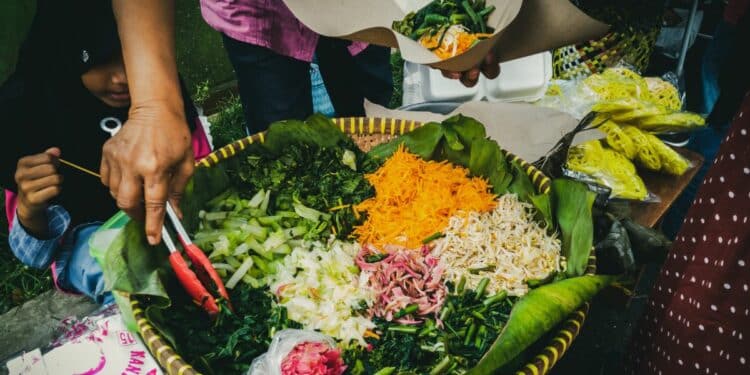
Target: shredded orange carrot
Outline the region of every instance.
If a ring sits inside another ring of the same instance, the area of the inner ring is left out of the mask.
[[[372,245],[381,250],[385,250],[385,245],[397,245],[412,249],[418,249],[425,238],[446,228],[451,217],[455,215],[467,214],[472,211],[483,212],[492,211],[496,206],[495,195],[490,192],[490,187],[487,181],[481,178],[470,178],[468,169],[445,162],[426,161],[408,152],[401,146],[375,173],[365,176],[377,192],[375,196],[355,206],[355,211],[366,212],[368,216],[365,222],[354,229],[354,235],[358,237],[360,243]]]
[[[420,38],[419,43],[424,47],[430,49],[441,59],[445,59],[459,55],[470,49],[476,43],[480,40],[490,37],[493,34],[486,34],[480,33],[474,34],[466,31],[457,26],[453,26],[448,31],[446,35],[441,38],[443,31],[437,33],[433,35],[426,34]]]

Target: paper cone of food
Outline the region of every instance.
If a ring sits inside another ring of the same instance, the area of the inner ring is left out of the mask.
[[[405,60],[453,71],[463,71],[478,65],[493,47],[501,62],[525,56],[565,45],[597,38],[606,33],[608,26],[587,16],[566,0],[379,0],[283,0],[295,16],[311,29],[322,35],[370,43],[399,49]]]

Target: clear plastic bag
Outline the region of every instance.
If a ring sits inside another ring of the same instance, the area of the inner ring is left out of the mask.
[[[658,171],[677,176],[684,174],[692,166],[691,162],[654,135],[643,131],[633,126],[625,126],[622,131],[631,138],[634,144],[638,145],[638,154],[636,160],[644,167],[654,171]]]
[[[705,120],[700,115],[682,111],[683,101],[671,75],[660,77],[643,77],[626,64],[619,64],[598,74],[594,74],[584,79],[552,82],[545,97],[539,101],[538,105],[554,108],[570,114],[579,120],[591,111],[601,113],[621,125],[631,125],[652,133],[660,133],[689,131],[705,125]]]
[[[324,343],[330,347],[335,349],[335,341],[328,336],[314,331],[306,330],[286,329],[276,333],[274,336],[267,352],[253,360],[251,366],[246,375],[281,375],[281,367],[282,363],[289,353],[298,345],[303,343],[312,342]]]
[[[568,157],[564,174],[570,177],[586,182],[593,182],[611,188],[611,198],[618,198],[642,201],[654,201],[655,196],[647,191],[645,184],[638,174],[636,169],[632,162],[620,153],[611,149],[603,147],[599,140],[592,140],[571,148]]]

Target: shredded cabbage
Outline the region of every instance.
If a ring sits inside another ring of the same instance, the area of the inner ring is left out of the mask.
[[[375,295],[367,286],[367,278],[360,275],[359,269],[355,266],[354,259],[359,250],[358,245],[337,240],[333,240],[326,244],[319,242],[308,243],[295,248],[277,267],[277,271],[272,280],[271,291],[277,295],[280,305],[286,307],[289,318],[300,323],[307,329],[319,331],[347,343],[354,341],[365,347],[364,334],[366,330],[375,328],[375,324],[369,319],[358,314],[356,310],[363,310],[372,306]]]
[[[513,296],[523,296],[529,291],[528,281],[543,280],[553,273],[561,270],[561,244],[556,235],[550,234],[534,220],[533,206],[519,200],[515,194],[507,194],[499,197],[496,209],[489,213],[471,212],[467,218],[456,216],[452,218],[443,238],[439,240],[433,253],[446,265],[445,275],[447,280],[458,283],[463,276],[466,280],[466,288],[475,288],[485,276],[490,279],[487,289],[490,295],[504,291]]]

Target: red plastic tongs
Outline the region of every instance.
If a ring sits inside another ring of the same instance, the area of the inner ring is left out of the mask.
[[[165,225],[162,229],[163,240],[170,252],[169,261],[180,283],[197,304],[201,306],[209,315],[217,315],[220,309],[216,301],[217,297],[223,298],[232,309],[226,289],[218,274],[203,251],[191,241],[179,218],[170,203],[166,203],[166,209],[167,214],[187,255],[191,262],[195,272],[190,269],[175,245]],[[219,296],[216,297],[210,293],[208,289],[218,292]]]

